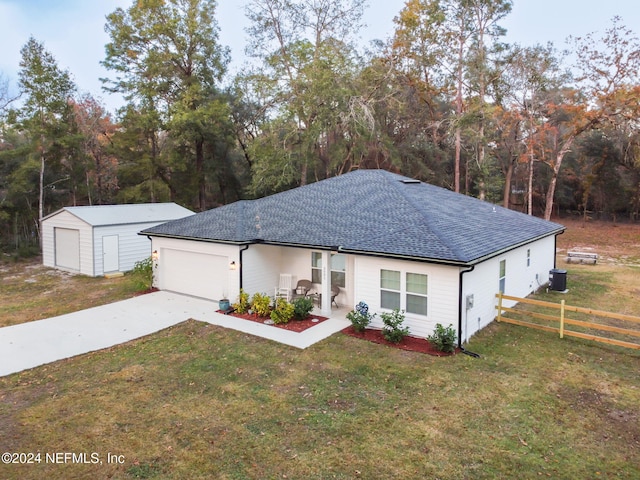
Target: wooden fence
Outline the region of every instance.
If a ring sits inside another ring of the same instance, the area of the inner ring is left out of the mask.
[[[498,309],[497,321],[558,333],[560,337],[571,336],[634,349],[640,349],[640,322],[640,317],[614,313],[567,305],[563,299],[560,304],[550,302],[510,296],[497,293],[498,305],[494,308]],[[637,329],[623,328],[618,326],[572,319],[567,317],[567,312],[573,312],[631,323],[639,326]],[[520,309],[511,308],[503,306],[503,300],[508,300],[536,306],[559,310],[558,315],[551,315]],[[638,343],[630,342],[579,331],[567,329],[567,325],[630,336],[639,338]],[[543,323],[534,323],[505,317],[503,313],[528,316],[549,323],[558,323],[557,327]]]

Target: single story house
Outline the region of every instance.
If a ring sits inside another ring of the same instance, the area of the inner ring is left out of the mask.
[[[108,273],[129,271],[134,267],[135,263],[151,256],[151,242],[146,238],[138,235],[139,231],[165,222],[190,216],[193,212],[174,203],[150,203],[146,204],[135,204],[65,207],[43,218],[41,222],[43,265],[90,276],[100,276]]]
[[[414,336],[427,337],[438,323],[456,328],[460,345],[495,318],[496,293],[500,290],[510,295],[523,297],[545,284],[550,270],[555,266],[556,236],[564,231],[563,226],[383,170],[359,170],[256,200],[244,200],[144,230],[141,234],[149,236],[156,254],[155,281],[158,288],[215,300],[227,297],[233,302],[242,288],[250,294],[258,292],[273,294],[282,274],[290,274],[294,280],[307,279],[313,282],[316,293],[321,294],[321,309],[326,314],[331,313],[331,285],[339,286],[338,305],[351,309],[359,301],[365,301],[372,312],[379,313],[397,308],[406,311],[406,324]],[[372,326],[383,327],[378,314]]]

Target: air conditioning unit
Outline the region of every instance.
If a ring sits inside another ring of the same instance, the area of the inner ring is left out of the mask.
[[[555,269],[556,268],[549,270],[549,290],[563,292],[567,290],[566,286],[567,270]]]

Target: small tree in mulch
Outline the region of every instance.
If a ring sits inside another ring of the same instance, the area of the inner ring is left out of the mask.
[[[281,298],[277,298],[275,307],[270,313],[270,317],[274,324],[279,324],[288,323],[294,315],[294,306],[285,299]]]
[[[153,262],[151,257],[148,258],[135,263],[133,269],[130,274],[134,280],[137,291],[145,291],[151,289],[153,284]]]
[[[375,314],[370,314],[368,305],[362,301],[356,305],[354,310],[350,311],[346,316],[349,321],[350,319],[353,329],[357,332],[364,332],[375,316]]]
[[[395,343],[401,342],[409,333],[409,328],[401,326],[405,319],[404,311],[400,312],[397,308],[390,313],[385,312],[380,315],[384,325],[382,332],[385,339],[390,342]]]
[[[255,314],[261,317],[269,317],[271,312],[271,298],[265,294],[256,293],[252,296],[251,303],[251,308]]]
[[[249,299],[249,294],[242,289],[240,291],[238,298],[238,302],[233,304],[234,311],[240,314],[243,314],[247,312],[251,306]]]
[[[300,297],[295,299],[292,303],[294,308],[293,318],[296,320],[304,320],[309,317],[310,314],[313,309],[313,300],[308,297]]]
[[[434,333],[427,338],[439,351],[450,353],[455,352],[455,344],[457,336],[455,330],[452,325],[446,328],[442,325],[438,323],[435,328]]]

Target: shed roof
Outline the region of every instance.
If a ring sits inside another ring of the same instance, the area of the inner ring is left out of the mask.
[[[267,243],[339,250],[344,252],[408,258],[453,264],[470,265],[501,252],[564,231],[564,226],[382,170],[359,170],[256,200],[240,201],[144,230],[142,234],[204,241],[238,243]]]
[[[85,206],[75,206],[65,207],[47,216],[43,220],[53,217],[61,212],[65,211],[70,213],[91,226],[100,226],[134,224],[157,222],[164,222],[182,218],[193,215],[194,212],[174,203],[170,202],[168,203],[154,203],[132,204]]]

